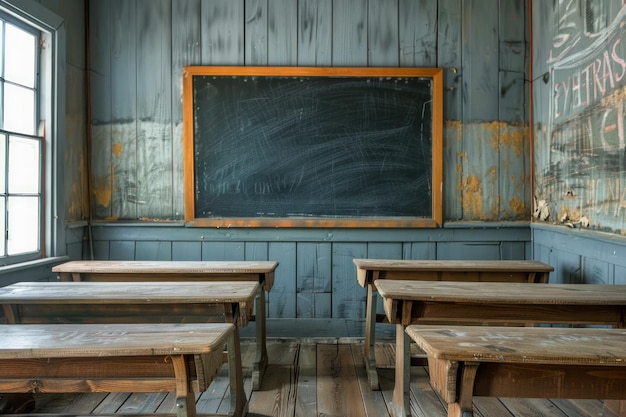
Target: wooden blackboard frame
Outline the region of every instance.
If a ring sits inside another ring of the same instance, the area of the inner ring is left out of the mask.
[[[286,227],[347,228],[417,228],[438,227],[442,226],[442,189],[443,185],[442,170],[443,146],[443,74],[441,68],[392,68],[370,67],[265,67],[243,66],[185,66],[183,70],[183,117],[184,187],[185,221],[188,226],[205,227]],[[431,217],[364,217],[342,218],[310,217],[218,217],[196,218],[195,207],[194,122],[193,81],[194,76],[246,76],[269,77],[405,77],[428,78],[432,79],[432,170],[431,174],[432,190]]]

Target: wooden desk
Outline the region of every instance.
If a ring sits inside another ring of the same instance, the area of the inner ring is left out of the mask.
[[[353,259],[357,269],[357,279],[360,285],[367,288],[366,324],[364,350],[366,368],[371,389],[379,389],[379,383],[376,369],[375,348],[375,330],[376,322],[384,322],[386,318],[384,315],[377,316],[376,311],[375,280],[382,279],[435,281],[479,281],[537,283],[548,283],[549,274],[555,268],[542,262],[531,260],[515,260],[477,261],[453,260],[401,260],[379,259]]]
[[[527,327],[521,328],[477,326],[425,326],[413,325],[406,328],[407,333],[428,356],[429,370],[431,384],[447,404],[449,417],[473,417],[473,396],[537,398],[551,398],[617,400],[626,398],[626,331],[622,329],[566,328]]]
[[[390,409],[393,417],[410,416],[409,399],[409,377],[410,373],[409,338],[405,333],[406,326],[413,324],[489,324],[493,325],[568,324],[600,324],[623,328],[626,311],[626,285],[546,284],[535,284],[488,282],[445,282],[378,280],[374,282],[383,300],[386,315],[390,323],[396,324],[396,371],[394,393]]]
[[[279,262],[273,261],[72,261],[52,267],[52,271],[59,274],[59,279],[63,281],[210,281],[257,281],[261,286],[263,291],[259,291],[254,319],[256,327],[257,351],[252,373],[253,389],[259,389],[263,374],[267,366],[268,361],[266,343],[266,332],[265,291],[270,291],[274,282],[274,274]]]
[[[248,404],[244,390],[240,355],[232,348],[238,344],[234,339],[236,327],[231,324],[160,324],[147,325],[141,324],[62,324],[26,325],[14,324],[0,325],[0,331],[3,337],[0,346],[0,393],[138,392],[176,392],[176,411],[179,417],[196,417],[195,392],[205,391],[223,363],[223,346],[228,345],[230,382],[230,416],[241,417],[247,414]]]

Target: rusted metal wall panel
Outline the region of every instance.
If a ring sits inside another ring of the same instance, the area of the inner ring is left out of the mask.
[[[623,29],[626,19],[626,6],[621,1],[605,0],[583,0],[545,4],[533,1],[533,28],[544,35],[544,42],[536,43],[534,60],[541,71],[533,82],[536,107],[534,124],[535,140],[535,180],[533,192],[538,201],[537,220],[580,228],[590,228],[626,236],[626,142],[624,129],[626,86],[626,34]]]

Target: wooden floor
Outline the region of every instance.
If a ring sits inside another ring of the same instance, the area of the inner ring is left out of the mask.
[[[392,344],[382,343],[376,347],[382,391],[369,391],[362,356],[362,340],[268,340],[270,365],[262,385],[262,390],[251,393],[250,366],[254,357],[254,345],[249,341],[243,340],[242,352],[246,378],[246,391],[249,395],[249,417],[273,416],[324,417],[385,417],[389,415],[386,405],[390,398],[393,385],[393,372],[394,350]],[[65,395],[37,395],[35,413],[81,415],[104,414],[174,413],[174,399],[172,394],[116,394]],[[476,417],[544,416],[559,417],[610,417],[615,415],[603,409],[603,402],[592,400],[581,401],[529,399],[477,398],[474,404]],[[429,386],[426,368],[412,367],[411,398],[413,415],[420,417],[446,417],[446,407]],[[226,414],[228,387],[227,371],[225,366],[209,389],[198,397],[197,408],[200,414]]]

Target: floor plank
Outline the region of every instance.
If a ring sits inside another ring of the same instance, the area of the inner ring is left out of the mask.
[[[366,415],[356,374],[350,344],[317,344],[317,388],[318,398],[324,398],[318,404],[318,411],[319,415],[336,416],[362,416]]]
[[[256,352],[254,340],[243,339],[241,348],[245,391],[250,400],[248,417],[317,417],[321,416],[344,417],[389,417],[387,405],[391,398],[394,380],[395,349],[393,343],[376,343],[376,351],[381,390],[369,391],[363,357],[363,341],[358,339],[272,339],[268,340],[269,365],[260,390],[253,392],[251,374]],[[146,413],[158,413],[160,417],[175,416],[175,395],[164,393],[149,394],[141,393],[96,393],[92,394],[36,394],[36,413],[76,415],[112,415]],[[616,417],[600,400],[561,400],[477,397],[474,401],[474,417]],[[427,367],[413,366],[411,370],[411,410],[414,417],[447,417],[446,406],[430,385]],[[200,415],[227,415],[230,398],[228,367],[224,364],[207,391],[196,395],[197,410]]]

